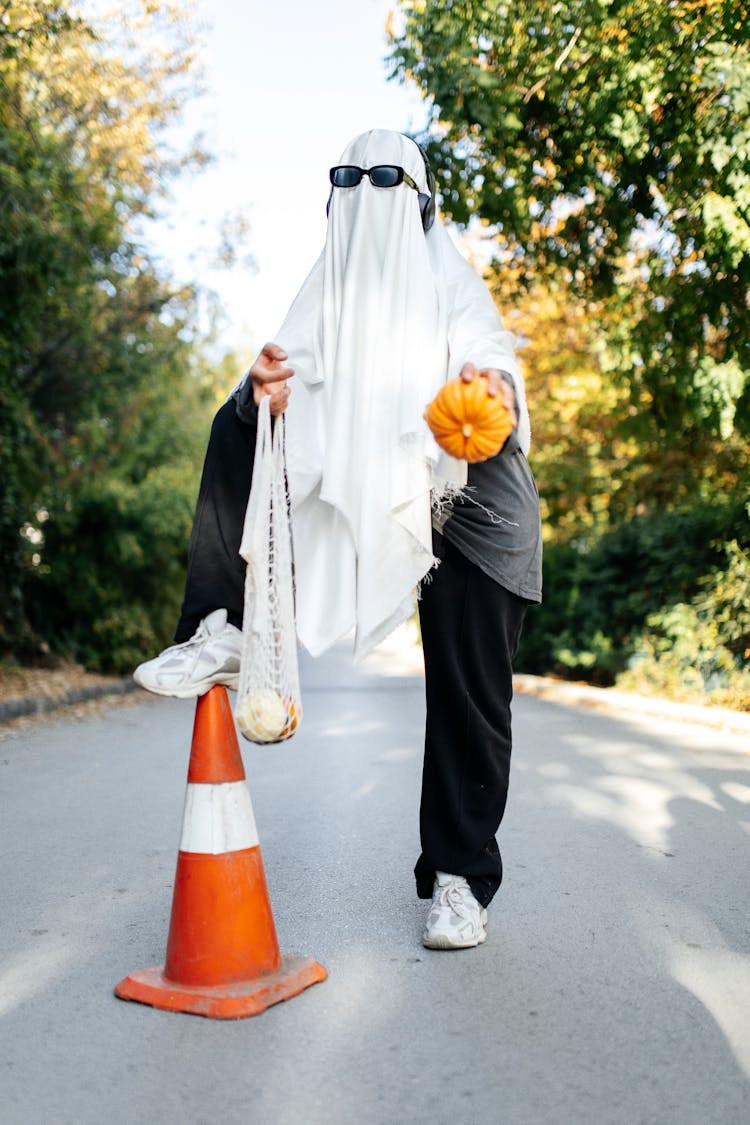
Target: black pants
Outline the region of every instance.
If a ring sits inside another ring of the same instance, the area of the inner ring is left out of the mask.
[[[526,602],[503,588],[460,553],[455,546],[443,538],[441,562],[431,581],[424,585],[419,606],[426,675],[426,729],[420,818],[421,854],[415,868],[418,896],[431,897],[435,870],[464,875],[479,902],[487,906],[502,881],[502,863],[495,835],[503,817],[507,797],[511,752],[512,661],[518,644]]]
[[[426,671],[426,736],[420,816],[421,853],[415,869],[418,896],[431,898],[436,869],[465,876],[478,900],[486,906],[502,880],[502,864],[495,836],[505,810],[511,751],[512,660],[517,647],[526,603],[494,582],[443,537],[438,537],[442,559],[430,582],[424,585],[419,606]],[[216,608],[227,608],[230,623],[242,627],[245,564],[238,553],[251,480],[256,428],[240,421],[230,400],[216,414],[208,444],[190,546],[185,596],[175,638],[178,643],[192,636],[200,620]]]
[[[243,614],[245,562],[238,554],[250,488],[255,450],[256,428],[239,421],[233,400],[220,408],[213,422],[205,459],[189,550],[185,595],[174,641],[181,643],[191,637],[202,619],[217,608],[227,608],[229,623],[241,628]]]

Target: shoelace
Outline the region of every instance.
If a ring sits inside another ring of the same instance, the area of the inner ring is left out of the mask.
[[[463,888],[458,884],[454,883],[451,883],[441,888],[439,899],[439,905],[448,905],[457,916],[473,921],[470,910],[463,896]]]
[[[187,646],[199,643],[211,636],[206,624],[206,620],[204,619],[200,621],[198,628],[193,636],[188,641],[183,643]]]
[[[204,641],[210,639],[211,635],[207,627],[204,618],[199,624],[197,630],[187,641],[172,645],[162,653],[162,658],[175,653],[187,653],[194,649],[196,650],[194,657],[192,668],[199,657],[200,653],[200,647]]]

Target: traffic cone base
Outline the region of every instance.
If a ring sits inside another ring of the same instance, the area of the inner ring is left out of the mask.
[[[281,967],[277,971],[245,981],[239,981],[223,986],[190,986],[170,980],[164,976],[164,966],[134,972],[115,987],[115,994],[122,999],[135,1001],[160,1009],[190,1013],[217,1019],[236,1019],[258,1015],[273,1005],[296,996],[307,988],[326,979],[327,973],[324,967],[312,959],[296,957],[281,957]]]
[[[313,959],[280,955],[253,811],[226,689],[217,685],[197,701],[181,839],[178,854],[165,965],[131,973],[114,988],[116,996],[162,1009],[198,1014],[217,1019],[234,1019],[255,1015],[276,1004],[327,978],[326,969]]]
[[[191,986],[222,985],[277,971],[281,960],[267,888],[260,848],[256,846],[218,856],[179,851],[174,887],[172,911],[165,962],[165,976],[175,982]]]

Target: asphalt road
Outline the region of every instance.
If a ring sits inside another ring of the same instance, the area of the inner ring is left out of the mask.
[[[425,907],[414,895],[411,870],[416,855],[423,702],[420,676],[403,674],[387,655],[361,676],[351,672],[345,652],[303,666],[305,717],[298,736],[280,748],[243,747],[282,953],[313,956],[328,966],[329,980],[253,1019],[222,1023],[118,1001],[111,989],[126,973],[163,961],[194,708],[192,703],[140,697],[80,718],[46,719],[6,733],[0,743],[0,1122],[4,1125],[119,1125],[123,1123],[283,1125],[475,1125],[746,1125],[750,1117],[750,923],[748,912],[750,757],[739,736],[649,718],[612,716],[520,696],[515,703],[515,748],[510,801],[500,837],[507,877],[491,909],[489,939],[480,949],[447,953],[425,951],[419,941]]]

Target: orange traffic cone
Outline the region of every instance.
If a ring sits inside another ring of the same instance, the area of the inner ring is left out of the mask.
[[[280,956],[253,812],[226,688],[217,685],[197,701],[182,832],[177,865],[165,965],[132,973],[114,988],[117,996],[163,1009],[195,1013],[221,1020],[254,1015],[326,978],[326,970],[313,959]]]

